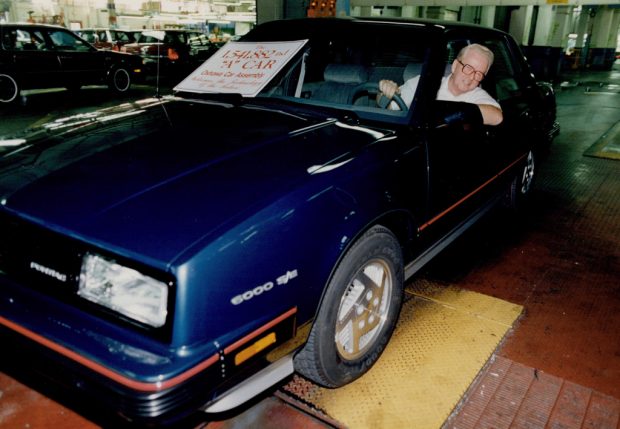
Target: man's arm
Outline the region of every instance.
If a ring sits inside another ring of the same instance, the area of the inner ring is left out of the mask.
[[[503,115],[502,110],[493,105],[485,104],[477,104],[481,112],[484,124],[487,125],[494,125],[492,126],[499,125],[503,120]]]

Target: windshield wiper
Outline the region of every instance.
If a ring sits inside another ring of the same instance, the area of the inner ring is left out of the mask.
[[[229,104],[233,106],[238,106],[244,103],[244,99],[242,95],[238,93],[201,93],[185,91],[176,91],[174,95],[182,98],[191,99],[195,99],[206,100],[225,104]]]

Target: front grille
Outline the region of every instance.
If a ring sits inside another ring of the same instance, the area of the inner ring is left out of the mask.
[[[46,295],[74,305],[93,315],[148,335],[161,341],[167,342],[171,340],[174,302],[174,279],[169,275],[135,263],[135,261],[126,261],[102,251],[90,248],[86,244],[28,221],[0,211],[0,272],[22,287],[33,289]],[[164,326],[156,328],[140,323],[112,310],[78,297],[77,293],[83,256],[88,251],[105,255],[137,270],[160,280],[170,285],[169,296],[169,319]]]
[[[76,242],[71,239],[5,213],[0,213],[0,270],[7,276],[25,286],[36,289],[53,296],[74,294],[78,285],[82,251]]]

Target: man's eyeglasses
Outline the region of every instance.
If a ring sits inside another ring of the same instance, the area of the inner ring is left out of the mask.
[[[481,82],[485,77],[485,73],[475,70],[472,66],[468,64],[464,64],[464,63],[457,59],[458,62],[462,65],[462,69],[463,73],[467,75],[472,75],[473,73],[473,79],[477,81],[477,82]]]

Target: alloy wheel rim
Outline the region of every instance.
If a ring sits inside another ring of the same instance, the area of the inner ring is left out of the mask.
[[[349,284],[341,299],[336,319],[335,340],[338,352],[344,360],[356,360],[365,354],[375,343],[388,319],[389,303],[393,285],[393,273],[385,261],[378,259],[373,259],[366,264],[358,271]]]
[[[534,160],[533,153],[530,151],[528,154],[525,167],[524,166],[523,174],[521,182],[521,193],[525,195],[529,192],[533,181],[535,170]]]

